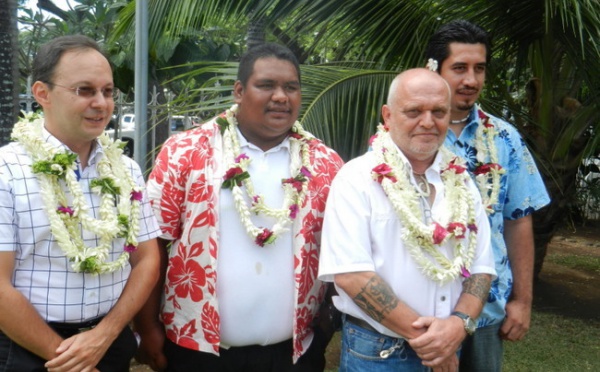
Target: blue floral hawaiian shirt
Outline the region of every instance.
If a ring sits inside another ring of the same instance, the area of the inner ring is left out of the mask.
[[[486,304],[479,318],[478,326],[482,327],[503,322],[505,315],[505,306],[511,293],[513,281],[505,243],[503,236],[504,219],[513,220],[527,216],[548,204],[550,200],[543,181],[532,157],[524,141],[514,126],[501,119],[485,113],[489,118],[489,123],[495,126],[497,134],[494,141],[497,148],[498,163],[506,170],[501,179],[501,188],[497,204],[493,206],[495,213],[488,216],[491,227],[492,246],[494,255],[497,277],[492,283],[490,293]],[[469,169],[472,173],[477,164],[477,151],[473,144],[477,127],[482,124],[478,114],[480,108],[476,105],[471,112],[467,124],[457,139],[453,131],[448,130],[445,145],[452,151],[466,160]]]

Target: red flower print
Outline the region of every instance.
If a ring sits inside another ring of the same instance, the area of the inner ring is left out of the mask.
[[[195,302],[200,302],[203,298],[202,288],[206,283],[206,276],[205,271],[196,261],[189,259],[185,261],[180,256],[176,256],[170,259],[170,268],[167,275],[168,277],[169,285],[173,287],[177,296],[181,298],[190,298]]]
[[[322,224],[323,220],[322,215],[318,218],[311,210],[304,218],[302,222],[302,226],[301,233],[303,236],[306,244],[311,244],[318,245],[317,239],[322,229]]]
[[[502,169],[502,165],[495,163],[486,163],[488,164],[483,164],[478,166],[474,171],[474,175],[486,174],[492,171],[492,170],[496,170],[498,171]]]
[[[159,220],[164,222],[162,226],[163,233],[171,235],[174,239],[180,237],[180,215],[184,197],[182,190],[177,188],[175,183],[171,183],[169,179],[169,182],[165,184],[160,201],[160,216]],[[169,226],[165,226],[168,222]]]
[[[191,203],[201,203],[207,200],[209,196],[213,194],[213,185],[207,182],[205,173],[201,173],[199,177],[192,183],[187,194],[187,201]]]
[[[311,208],[317,213],[322,213],[324,212],[329,191],[329,184],[325,184],[320,182],[316,185],[313,181],[312,184],[310,195]],[[305,199],[305,203],[307,202]]]
[[[310,251],[302,250],[301,256],[302,266],[300,273],[296,274],[296,286],[299,288],[298,293],[298,303],[304,303],[306,297],[309,293],[310,289],[312,288],[317,277],[319,261],[319,254],[317,249],[311,249]]]
[[[196,322],[195,320],[191,320],[190,322],[186,324],[180,329],[175,326],[167,330],[167,337],[178,345],[195,350],[198,350],[198,345],[193,336],[197,333]]]
[[[174,316],[175,316],[174,312],[163,312],[160,314],[160,318],[164,325],[169,325],[173,324]]]
[[[216,346],[220,341],[220,320],[219,315],[215,308],[208,303],[203,304],[201,319],[202,328],[204,335],[205,339],[210,343]],[[215,350],[218,351],[218,348]]]

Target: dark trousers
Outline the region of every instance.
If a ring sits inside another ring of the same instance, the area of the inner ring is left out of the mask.
[[[36,372],[46,371],[45,365],[45,360],[27,350],[11,340],[4,334],[0,332],[0,372]],[[133,333],[129,327],[125,328],[109,348],[104,356],[96,367],[100,372],[128,372],[131,360],[137,348],[137,342]],[[62,337],[67,338],[79,333],[78,328],[64,327],[53,327]]]
[[[220,348],[220,357],[210,353],[201,352],[181,347],[168,340],[165,344],[165,354],[168,360],[167,372],[190,372],[199,371],[222,372],[323,372],[325,365],[325,351],[328,342],[318,327],[315,330],[315,334],[310,346],[296,364],[292,364],[293,345],[291,340],[267,346],[260,346],[256,345],[241,347],[232,347],[228,349]]]

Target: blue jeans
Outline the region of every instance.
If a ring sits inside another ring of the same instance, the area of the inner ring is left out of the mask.
[[[463,343],[460,359],[460,366],[459,368],[461,372],[501,372],[503,359],[503,342],[499,335],[499,331],[501,327],[502,323],[498,323],[489,326],[478,328],[473,336],[467,337]]]
[[[339,372],[365,372],[396,371],[427,372],[432,370],[421,364],[421,360],[410,346],[407,341],[401,338],[396,338],[383,335],[361,327],[348,321],[344,321],[342,331],[342,343],[341,358]],[[381,352],[389,353],[388,357],[382,357]]]

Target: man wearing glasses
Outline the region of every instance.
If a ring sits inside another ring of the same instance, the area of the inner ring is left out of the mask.
[[[128,325],[146,299],[158,278],[158,253],[156,239],[159,229],[145,194],[143,177],[137,164],[123,155],[119,144],[113,143],[104,132],[114,108],[112,71],[108,61],[94,41],[84,36],[68,36],[55,39],[41,47],[33,63],[33,95],[43,110],[43,117],[29,115],[15,125],[12,136],[15,141],[0,149],[0,371],[128,371],[130,361],[137,347],[136,340]]]

